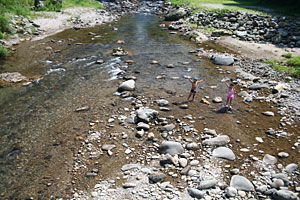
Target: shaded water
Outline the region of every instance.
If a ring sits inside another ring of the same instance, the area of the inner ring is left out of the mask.
[[[234,146],[249,146],[254,140],[254,135],[262,136],[266,128],[278,126],[278,117],[270,118],[262,122],[260,112],[265,110],[267,105],[252,104],[255,113],[248,113],[244,110],[250,108],[236,100],[234,114],[215,114],[221,105],[205,105],[198,102],[204,95],[212,97],[219,96],[225,97],[226,86],[220,81],[223,77],[207,59],[200,60],[189,52],[198,48],[193,44],[183,40],[178,35],[172,35],[158,27],[162,20],[156,16],[138,15],[127,17],[116,23],[76,31],[68,30],[40,41],[23,43],[17,49],[16,55],[2,65],[2,71],[18,71],[27,76],[41,79],[28,86],[0,87],[0,143],[1,147],[0,156],[0,197],[6,199],[23,199],[31,197],[42,199],[48,198],[52,195],[68,197],[76,180],[72,176],[73,157],[77,152],[81,142],[73,139],[79,136],[85,137],[90,129],[89,122],[106,120],[112,115],[119,115],[118,106],[130,106],[130,103],[121,102],[118,97],[112,96],[120,81],[116,79],[118,72],[126,71],[128,75],[137,75],[136,90],[137,95],[149,96],[153,100],[163,97],[172,102],[185,100],[191,85],[183,76],[198,76],[206,79],[202,89],[198,91],[196,103],[191,104],[189,110],[182,110],[175,106],[169,113],[161,113],[161,116],[173,115],[180,118],[191,113],[194,117],[204,116],[208,119],[204,122],[198,120],[194,127],[200,130],[206,127],[215,129],[220,133],[229,134],[233,140],[240,138],[243,142]],[[102,168],[103,174],[111,173],[121,165],[122,156],[114,159],[104,160]],[[111,56],[112,49],[119,46],[129,52],[128,56],[118,58]],[[90,111],[77,113],[73,111],[83,106],[90,106]],[[83,183],[88,180],[79,178],[78,187],[86,187]],[[131,66],[124,63],[128,58],[136,61]],[[169,70],[165,67],[172,63],[175,67]],[[117,40],[124,40],[125,44],[121,45],[116,43]],[[156,60],[160,63],[156,65],[151,64],[151,60]],[[154,79],[159,75],[164,75],[165,79]],[[104,59],[103,65],[95,62],[100,59]],[[167,91],[173,91],[177,94],[168,94]],[[241,121],[242,125],[236,124],[237,119]],[[261,147],[272,152],[272,148]],[[100,37],[92,36],[89,32],[94,33]],[[53,50],[46,50],[49,45]],[[253,135],[247,133],[255,130]],[[214,90],[209,86],[217,86]],[[291,154],[290,159],[296,158]],[[251,128],[244,128],[247,124]]]

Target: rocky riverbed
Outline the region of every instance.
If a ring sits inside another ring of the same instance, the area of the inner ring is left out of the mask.
[[[184,25],[184,29],[166,29],[169,25],[160,19],[148,14],[154,11],[160,14],[171,8],[170,4],[146,2],[138,6],[130,2],[113,6],[109,4],[110,11],[129,13],[143,13],[122,19],[117,23],[113,23],[102,29],[98,27],[89,29],[70,30],[33,44],[37,51],[41,45],[47,44],[54,51],[48,57],[41,52],[36,56],[43,61],[48,61],[47,65],[42,64],[36,74],[46,69],[40,80],[19,86],[23,91],[16,103],[2,107],[6,115],[0,117],[5,123],[1,130],[13,130],[31,138],[28,145],[15,139],[19,147],[9,151],[5,150],[1,152],[4,166],[17,163],[18,169],[10,169],[9,173],[21,176],[30,176],[34,183],[25,189],[20,185],[19,196],[5,189],[6,194],[1,193],[3,198],[38,198],[91,199],[297,199],[299,190],[299,108],[299,81],[273,70],[259,59],[251,59],[231,51],[212,42],[204,42],[205,34],[198,34],[194,37],[195,30],[187,25],[181,20],[170,25]],[[23,125],[16,130],[9,123],[9,109],[17,105],[16,113],[22,109],[19,101],[26,101],[30,110],[26,115],[30,120],[22,124],[22,114],[13,116]],[[228,112],[223,106],[226,96],[226,87],[224,82],[232,79],[237,85],[233,112]],[[196,75],[207,79],[200,86],[194,102],[185,101],[190,89],[188,78]],[[180,34],[197,43],[197,45],[181,39]],[[16,51],[20,52],[29,47],[23,43]],[[37,130],[45,136],[30,133]],[[24,59],[23,63],[30,65],[30,60]],[[30,184],[22,178],[20,184]],[[35,165],[43,170],[32,169]],[[122,53],[116,55],[114,49]],[[34,128],[26,126],[29,122]],[[32,96],[37,99],[33,104]],[[10,190],[15,190],[16,183]],[[38,148],[32,150],[28,146]],[[24,160],[32,161],[26,164]],[[11,87],[4,87],[9,91]],[[217,51],[222,48],[223,52]]]

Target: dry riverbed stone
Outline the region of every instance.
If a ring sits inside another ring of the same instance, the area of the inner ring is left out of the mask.
[[[248,191],[254,191],[254,187],[252,183],[246,178],[242,176],[237,175],[233,175],[235,176],[232,176],[230,184],[230,187],[233,187],[237,189],[237,190]]]
[[[235,160],[235,155],[232,150],[226,147],[220,147],[216,148],[213,152],[213,156],[218,158],[222,158],[230,160]]]
[[[166,141],[160,144],[159,148],[158,152],[161,154],[168,154],[173,155],[180,154],[184,152],[184,150],[181,144],[177,142],[171,141]]]

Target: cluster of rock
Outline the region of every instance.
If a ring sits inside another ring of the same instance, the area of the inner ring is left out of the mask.
[[[219,37],[223,35],[226,35],[241,39],[242,40],[260,42],[268,42],[276,44],[286,45],[290,47],[300,47],[300,24],[299,20],[293,18],[281,17],[276,17],[264,16],[257,14],[246,13],[240,12],[226,12],[218,11],[214,12],[206,10],[202,10],[196,13],[191,16],[189,16],[190,11],[186,9],[182,8],[171,8],[169,12],[165,19],[168,20],[175,21],[185,17],[187,22],[194,23],[201,27],[209,26],[214,28],[218,31],[213,31],[211,37]]]
[[[203,120],[203,118],[190,115],[184,116],[176,116],[160,117],[160,112],[166,112],[165,108],[175,107],[165,99],[154,99],[134,95],[136,77],[128,76],[126,81],[120,83],[117,89],[122,101],[130,101],[131,108],[127,107],[118,108],[120,114],[110,116],[104,124],[107,128],[100,131],[90,130],[90,136],[82,142],[82,148],[78,153],[74,167],[75,171],[85,167],[84,161],[105,156],[112,156],[117,153],[122,154],[128,159],[135,158],[133,163],[123,165],[116,175],[115,179],[99,181],[90,194],[74,190],[73,199],[95,199],[111,197],[116,198],[124,197],[128,198],[169,199],[228,199],[232,198],[249,199],[266,198],[271,197],[275,199],[297,199],[297,194],[291,191],[289,187],[293,187],[300,191],[297,181],[293,181],[299,174],[297,164],[291,163],[285,167],[281,164],[277,164],[277,158],[261,151],[262,158],[251,156],[244,161],[243,168],[247,170],[254,166],[259,173],[253,171],[248,174],[242,170],[234,167],[234,160],[241,159],[238,152],[250,152],[251,148],[232,149],[232,143],[227,135],[218,134],[216,130],[204,128],[200,133],[193,125],[196,120]],[[121,126],[129,131],[108,134],[110,127]],[[98,168],[87,170],[86,177],[92,177],[98,176]],[[122,178],[126,180],[121,187],[116,186],[116,181]],[[107,137],[113,137],[110,143],[100,143]],[[265,112],[264,115],[271,116],[275,114],[270,112]],[[289,156],[282,151],[279,156]],[[237,79],[238,84],[244,84],[241,80]],[[264,141],[260,138],[256,138],[259,143]],[[91,122],[91,126],[95,126],[95,122]],[[139,147],[135,148],[137,142]],[[227,160],[224,167],[224,160]]]
[[[128,115],[123,114],[111,116],[107,121],[107,128],[119,125],[128,129],[128,133],[114,134],[119,144],[111,143],[99,145],[99,141],[103,140],[107,131],[90,131],[90,136],[85,140],[76,160],[75,170],[81,169],[83,160],[103,156],[107,152],[108,156],[113,156],[114,152],[123,153],[128,158],[138,158],[135,163],[123,165],[116,177],[117,181],[121,176],[126,180],[121,187],[116,187],[115,180],[98,181],[90,195],[77,191],[72,199],[88,198],[89,196],[93,199],[109,197],[145,198],[158,199],[190,199],[194,198],[201,199],[227,199],[233,197],[248,199],[265,198],[270,196],[276,199],[297,199],[297,194],[289,190],[288,186],[296,186],[296,182],[292,181],[297,175],[298,166],[292,163],[285,167],[280,166],[281,172],[276,172],[274,165],[278,162],[274,156],[265,154],[263,158],[252,157],[252,162],[256,162],[257,169],[260,173],[251,172],[250,176],[255,180],[250,182],[247,177],[243,176],[244,173],[229,163],[238,158],[233,150],[228,136],[219,134],[213,129],[204,129],[201,133],[196,130],[189,123],[198,119],[190,115],[179,118],[172,116],[165,118],[159,117],[159,112],[150,107],[163,106],[170,106],[166,99],[152,100],[145,97],[129,98],[123,98],[130,101],[133,108],[124,108]],[[133,91],[135,87],[134,81],[130,80],[121,83],[117,91]],[[132,145],[128,140],[132,140],[133,135],[143,141],[148,141],[148,144],[140,141],[139,150],[129,146]],[[87,177],[97,176],[97,168],[86,173]],[[177,184],[167,181],[167,179],[179,180]],[[223,160],[227,160],[228,165],[222,166]],[[243,166],[247,169],[249,165],[247,161]],[[240,149],[240,152],[245,152],[250,149]],[[230,179],[229,184],[225,179]]]
[[[21,16],[13,15],[9,17],[11,18],[9,21],[9,31],[12,35],[13,34],[12,38],[17,38],[19,37],[18,34],[27,35],[38,35],[42,32],[39,28],[40,26],[32,21],[33,20],[26,19],[28,18]]]
[[[162,1],[146,1],[140,2],[133,0],[128,0],[124,1],[115,1],[103,3],[103,4],[106,10],[117,15],[122,15],[139,12],[140,13],[147,12],[145,13],[161,14],[165,13],[166,9],[165,7],[165,3]]]

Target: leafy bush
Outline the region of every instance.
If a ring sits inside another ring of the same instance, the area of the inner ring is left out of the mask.
[[[0,59],[2,59],[6,57],[7,55],[7,49],[1,45],[0,46]]]

